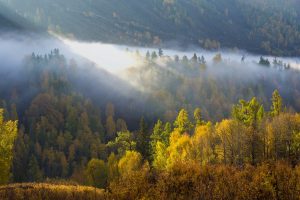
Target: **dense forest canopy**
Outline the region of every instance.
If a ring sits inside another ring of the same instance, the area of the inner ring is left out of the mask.
[[[242,173],[265,173],[265,170],[273,170],[277,174],[278,167],[284,170],[297,170],[292,167],[298,164],[300,155],[299,142],[299,114],[293,112],[299,110],[297,99],[299,72],[290,68],[288,64],[275,59],[272,63],[263,57],[254,65],[245,64],[245,71],[234,66],[238,63],[222,60],[222,54],[217,54],[210,62],[202,56],[168,58],[161,49],[140,56],[144,61],[144,67],[129,68],[123,75],[133,82],[128,82],[104,71],[91,65],[82,67],[73,60],[69,61],[56,49],[45,55],[29,54],[18,69],[23,78],[16,79],[14,83],[1,88],[1,105],[4,109],[3,115],[5,120],[18,120],[18,132],[14,147],[12,165],[12,181],[21,182],[44,181],[48,179],[64,179],[101,188],[109,188],[110,193],[105,194],[123,198],[127,195],[153,195],[157,193],[128,193],[137,180],[145,182],[140,189],[159,187],[165,179],[171,178],[176,171],[183,176],[188,174],[184,167],[187,162],[197,174],[198,167],[217,165],[217,168],[207,168],[209,174],[217,170],[233,171],[238,177]],[[272,163],[256,169],[247,168],[248,165],[260,165],[265,162]],[[237,68],[241,70],[239,76],[231,75]],[[163,190],[164,195],[174,195],[171,191]],[[241,191],[234,191],[236,196],[242,195]],[[283,160],[287,164],[273,164]],[[276,88],[283,92],[283,99]],[[115,89],[115,83],[123,86]],[[199,171],[198,178],[205,176]],[[154,176],[152,182],[147,176]],[[246,77],[251,72],[252,78]],[[185,191],[185,186],[179,190]]]
[[[300,36],[300,6],[296,0],[271,0],[257,1],[235,0],[149,0],[145,1],[135,0],[126,1],[122,0],[104,0],[96,1],[66,0],[62,1],[58,0],[49,1],[33,0],[24,1],[18,0],[0,0],[11,9],[23,17],[41,27],[72,37],[89,41],[97,41],[141,45],[159,45],[164,46],[178,44],[182,46],[194,45],[209,49],[228,48],[236,48],[245,49],[252,52],[276,55],[299,56]]]
[[[228,0],[96,0],[48,0],[0,0],[0,199],[183,199],[300,199],[300,71],[299,58],[282,56],[298,56],[300,43],[300,4],[295,0],[266,0],[262,1]],[[258,53],[253,54],[240,49]]]

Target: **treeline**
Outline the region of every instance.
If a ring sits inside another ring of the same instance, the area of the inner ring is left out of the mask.
[[[180,111],[178,117],[173,123],[158,121],[148,136],[140,129],[140,135],[146,142],[142,149],[137,148],[139,141],[134,139],[133,135],[128,132],[120,132],[114,142],[107,144],[115,148],[115,153],[111,153],[107,161],[94,159],[88,163],[86,171],[89,184],[99,187],[107,187],[107,193],[110,198],[123,199],[193,199],[197,198],[224,199],[299,199],[299,188],[300,130],[300,114],[286,112],[278,91],[274,91],[272,99],[272,105],[267,113],[264,108],[255,98],[249,101],[242,100],[232,109],[232,117],[217,123],[207,122],[202,119],[200,109],[195,110],[193,119],[190,119],[188,114],[184,109]]]
[[[198,199],[242,199],[246,200],[255,199],[267,199],[272,200],[276,199],[293,200],[298,200],[300,195],[299,190],[299,167],[293,168],[285,163],[270,164],[266,163],[255,167],[248,165],[243,167],[239,167],[224,165],[212,165],[202,166],[194,162],[179,162],[167,171],[161,172],[144,167],[128,174],[110,184],[108,191],[108,199]]]
[[[211,199],[218,199],[222,194],[247,199],[252,195],[258,197],[289,195],[291,200],[298,194],[294,182],[298,183],[299,173],[298,167],[300,156],[300,115],[284,104],[278,90],[273,91],[271,102],[264,103],[258,98],[242,100],[237,104],[211,104],[210,110],[203,102],[204,107],[198,108],[201,102],[194,102],[190,99],[181,99],[189,96],[184,93],[180,94],[174,85],[178,84],[182,91],[213,101],[224,98],[237,98],[229,96],[239,93],[234,89],[242,86],[231,81],[228,77],[217,87],[207,75],[226,66],[220,54],[214,58],[216,63],[210,66],[202,57],[187,60],[187,62],[172,60],[164,68],[159,67],[164,73],[157,73],[155,88],[175,95],[174,100],[179,102],[173,107],[168,106],[159,96],[149,93],[151,97],[144,106],[151,110],[164,108],[163,113],[154,124],[150,117],[130,118],[132,110],[123,108],[123,112],[118,111],[113,103],[106,102],[105,106],[93,96],[89,99],[83,91],[74,84],[82,76],[86,79],[89,68],[80,69],[75,62],[68,63],[57,49],[43,56],[33,54],[25,59],[25,64],[22,69],[24,79],[13,86],[1,85],[2,96],[3,118],[0,122],[1,153],[0,178],[2,184],[10,182],[42,182],[46,180],[64,180],[106,189],[106,195],[112,198],[158,198],[158,193],[164,199],[191,197],[198,195]],[[298,73],[292,70],[273,72],[271,68],[259,67],[274,75],[289,73],[291,84],[290,90],[297,89],[296,85]],[[207,111],[221,110],[228,106],[228,117],[210,119],[206,116]],[[137,73],[158,68],[158,64],[150,60]],[[208,82],[200,82],[206,93],[201,93],[197,83],[202,79]],[[130,107],[134,107],[133,111],[139,111],[139,105],[131,102]],[[229,183],[238,183],[240,188],[225,186]],[[145,77],[143,86],[147,86],[149,80]],[[186,82],[194,90],[186,89]],[[250,82],[246,81],[241,85],[245,87]],[[137,128],[132,126],[133,122],[138,123]],[[260,181],[265,181],[262,185],[257,186]],[[270,98],[260,90],[265,98]],[[186,109],[185,102],[191,104]],[[178,112],[177,106],[183,108]],[[225,91],[220,90],[221,85]],[[80,85],[86,84],[80,81]],[[121,114],[127,111],[127,115]]]
[[[299,83],[299,72],[295,69],[291,68],[291,65],[277,58],[270,60],[264,57],[254,62],[245,56],[236,61],[231,60],[218,53],[211,58],[195,54],[190,57],[184,56],[180,57],[176,55],[173,57],[164,54],[162,49],[157,51],[149,52],[144,56],[137,53],[138,57],[146,60],[143,66],[128,68],[125,78],[135,86],[141,90],[149,93],[152,99],[158,102],[157,107],[163,112],[159,115],[162,120],[167,121],[174,120],[178,114],[177,111],[184,107],[190,113],[200,105],[202,109],[203,117],[208,120],[217,121],[230,116],[232,107],[240,99],[250,99],[254,96],[267,107],[271,106],[269,100],[274,90],[278,89],[282,95],[288,108],[299,111],[300,107],[298,87]]]

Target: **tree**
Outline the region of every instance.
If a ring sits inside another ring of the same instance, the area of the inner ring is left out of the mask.
[[[137,151],[141,153],[143,157],[143,158],[147,158],[149,155],[149,136],[147,132],[147,126],[144,117],[142,117],[140,121],[140,127],[137,136]]]
[[[190,154],[191,160],[193,160],[198,161],[201,165],[208,164],[213,164],[217,163],[217,154],[216,150],[217,142],[217,138],[211,122],[206,123],[208,124],[198,126],[195,130],[195,132],[191,139],[191,150]]]
[[[271,114],[273,117],[276,116],[278,116],[282,111],[282,99],[280,95],[278,90],[275,90],[272,95],[272,99]]]
[[[249,154],[250,158],[252,164],[255,164],[257,161],[261,151],[263,151],[263,148],[261,144],[262,142],[262,138],[259,134],[259,126],[264,116],[264,110],[263,105],[260,104],[255,97],[253,99],[248,102],[244,100],[240,100],[240,104],[233,107],[233,115],[234,119],[240,122],[241,122],[248,127],[247,144],[249,144],[248,149]]]
[[[221,161],[225,164],[230,164],[239,165],[243,164],[243,162],[246,143],[245,142],[245,138],[247,131],[245,126],[239,122],[235,120],[230,120],[226,119],[221,122],[217,124],[216,125],[216,132],[221,141],[221,145],[220,143],[221,149],[220,156]]]
[[[116,125],[114,120],[112,116],[109,116],[106,121],[106,130],[108,135],[108,139],[110,139],[110,140],[114,138],[115,137],[116,129]]]
[[[158,57],[156,52],[154,50],[151,55],[151,59],[154,60],[158,58],[156,57]]]
[[[163,56],[163,52],[162,48],[159,48],[158,53],[159,57],[162,57]]]
[[[134,171],[141,169],[142,165],[142,158],[141,154],[135,151],[126,151],[125,155],[121,158],[118,164],[118,168],[121,175],[125,175],[129,174]]]
[[[169,139],[172,131],[172,127],[170,122],[167,122],[164,127],[163,133],[162,134],[163,142],[167,147],[169,144]]]
[[[150,142],[151,150],[151,154],[152,158],[156,164],[154,164],[155,166],[159,162],[161,162],[157,160],[160,160],[164,153],[162,151],[163,149],[164,151],[169,144],[169,139],[171,131],[171,127],[170,123],[166,123],[164,126],[161,120],[158,120],[153,129],[153,132],[150,137],[151,141]]]
[[[33,155],[32,155],[29,162],[28,167],[28,181],[32,182],[39,181],[42,179],[42,173],[39,167],[38,161],[37,160],[35,156]]]
[[[188,114],[186,110],[184,109],[182,109],[179,113],[174,123],[174,126],[177,131],[182,134],[182,133],[186,132],[189,133],[189,131],[190,131],[192,127],[192,123],[190,122]]]
[[[113,139],[115,137],[116,131],[116,124],[114,118],[115,113],[114,109],[114,105],[112,103],[108,103],[106,107],[106,130],[108,135],[108,139]]]
[[[148,50],[146,54],[146,59],[149,60],[150,60],[150,52]]]
[[[222,60],[222,55],[219,53],[217,54],[213,57],[213,62],[216,63],[220,63]]]
[[[205,122],[202,121],[201,110],[200,108],[196,108],[194,112],[194,118],[196,127],[197,126],[201,125]]]
[[[260,59],[259,64],[265,66],[270,66],[270,61],[268,59],[264,59],[261,55]]]
[[[171,133],[170,140],[170,145],[167,147],[166,152],[164,157],[163,154],[164,146],[161,146],[161,153],[160,150],[158,155],[157,153],[158,158],[160,158],[161,159],[156,159],[156,164],[157,166],[161,166],[164,162],[163,158],[166,157],[166,164],[165,168],[170,169],[179,162],[185,162],[191,159],[190,152],[191,154],[191,139],[189,135],[187,134],[182,134],[177,130],[176,130]]]
[[[106,117],[112,116],[113,118],[115,114],[115,109],[113,104],[112,103],[108,103],[106,106]]]
[[[90,160],[86,168],[87,178],[89,182],[92,186],[100,188],[104,188],[106,185],[108,176],[108,172],[107,167],[104,161],[102,160],[97,159],[93,159],[91,160]]]
[[[155,152],[153,154],[153,165],[156,169],[163,170],[167,165],[168,154],[167,153],[167,146],[163,143],[159,141],[156,143],[155,144]]]
[[[116,130],[119,132],[124,132],[128,130],[127,127],[127,126],[126,122],[122,119],[118,119],[116,125]]]
[[[13,159],[13,152],[14,142],[17,136],[17,121],[4,121],[3,115],[4,111],[3,109],[0,109],[0,184],[4,184],[8,182],[10,177],[10,171]]]
[[[182,63],[185,65],[187,65],[189,62],[188,58],[185,54],[182,58]]]
[[[195,52],[192,58],[192,61],[193,63],[197,63],[198,58],[196,54]]]
[[[108,158],[107,166],[108,168],[108,178],[109,182],[113,181],[114,180],[119,176],[118,165],[118,160],[115,154],[113,153],[112,152]]]
[[[156,151],[156,144],[158,141],[162,141],[163,125],[162,121],[160,120],[158,120],[153,129],[153,133],[150,136],[150,138],[151,154],[154,155]]]
[[[24,168],[28,168],[28,165],[30,157],[29,155],[30,153],[30,143],[31,143],[30,139],[28,135],[23,133],[23,127],[21,127],[18,132],[18,134],[14,144],[14,152],[12,170],[13,174],[13,178],[14,182],[22,182],[27,181],[27,173],[24,173]]]
[[[287,159],[291,160],[298,156],[299,156],[298,148],[299,144],[300,120],[300,116],[297,114],[285,113],[280,114],[280,115],[273,117],[271,121],[266,124],[266,131],[269,137],[267,152],[268,154],[268,158],[271,158],[277,160],[283,159]]]
[[[110,141],[107,145],[107,146],[117,150],[118,154],[121,156],[123,156],[127,150],[131,151],[136,149],[136,143],[134,140],[132,133],[128,131],[124,131],[126,132],[119,132],[118,131],[117,136],[114,141]]]

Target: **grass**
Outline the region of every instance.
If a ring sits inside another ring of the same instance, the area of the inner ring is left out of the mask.
[[[76,200],[98,200],[105,199],[105,194],[104,190],[98,189],[91,187],[75,185],[63,185],[44,183],[23,183],[19,184],[11,184],[3,186],[0,186],[0,199],[3,200]]]

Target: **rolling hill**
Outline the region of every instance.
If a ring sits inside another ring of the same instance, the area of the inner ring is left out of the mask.
[[[300,54],[299,50],[300,32],[299,17],[300,11],[299,4],[294,0],[285,1],[281,0],[248,1],[242,0],[151,0],[144,1],[134,0],[127,1],[123,0],[108,0],[92,1],[70,0],[62,1],[58,0],[48,1],[31,0],[26,2],[19,0],[2,0],[14,11],[38,25],[78,39],[127,44],[142,45],[169,46],[175,44],[184,47],[191,45],[200,46],[208,49],[229,48],[236,48],[245,49],[252,52],[264,54],[296,56]]]
[[[13,31],[38,31],[42,29],[37,28],[34,24],[28,21],[22,17],[18,14],[12,11],[6,6],[2,3],[0,1],[0,32]]]

